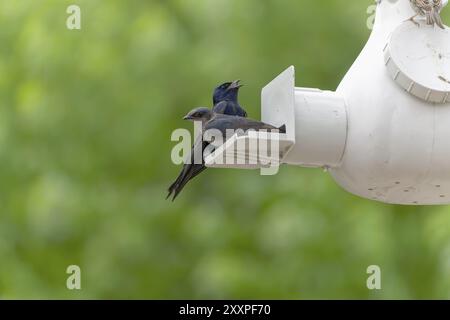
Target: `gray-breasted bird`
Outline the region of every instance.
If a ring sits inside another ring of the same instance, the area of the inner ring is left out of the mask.
[[[441,29],[445,29],[444,25],[440,16],[440,13],[444,5],[443,1],[447,4],[447,0],[409,0],[412,8],[417,14],[409,19],[414,23],[419,26],[419,24],[413,19],[420,15],[426,17],[427,25],[438,25]]]
[[[202,121],[202,133],[211,129],[216,129],[221,132],[225,142],[227,129],[231,129],[236,130],[241,129],[245,131],[252,129],[256,131],[261,130],[274,130],[285,133],[285,126],[279,128],[254,120],[243,117],[220,114],[214,112],[208,108],[200,107],[189,112],[184,118],[185,120],[198,121]],[[195,177],[205,169],[203,156],[203,152],[209,144],[200,137],[194,144],[190,156],[190,163],[184,164],[182,171],[173,184],[168,189],[169,193],[167,197],[168,198],[173,195],[172,201],[175,199],[187,183]],[[195,152],[201,152],[202,162],[201,164],[194,164]]]
[[[242,86],[240,80],[236,80],[232,82],[227,82],[222,84],[215,88],[213,95],[213,112],[220,114],[224,114],[243,117],[247,117],[247,112],[240,105],[238,101],[238,96],[239,90]]]

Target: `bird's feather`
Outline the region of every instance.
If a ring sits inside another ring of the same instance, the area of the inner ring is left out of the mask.
[[[206,123],[204,130],[217,129],[225,136],[227,129],[236,130],[240,129],[246,131],[251,129],[256,131],[263,130],[276,130],[280,131],[280,129],[268,124],[255,120],[243,117],[239,117],[217,114],[210,121]]]
[[[237,101],[222,101],[214,105],[213,109],[212,109],[214,113],[221,114],[230,115],[234,116],[247,117],[247,112],[241,107]]]
[[[187,183],[194,178],[204,170],[207,168],[204,165],[203,155],[203,151],[209,143],[202,141],[200,136],[196,141],[189,154],[186,160],[182,170],[177,178],[168,189],[168,194],[166,198],[167,199],[171,196],[173,196],[172,201],[174,201],[178,195]],[[201,163],[195,163],[196,156],[196,152],[201,152]]]
[[[431,12],[432,21],[436,24],[442,29],[445,29],[445,27],[442,21],[441,17],[437,8],[433,8]]]

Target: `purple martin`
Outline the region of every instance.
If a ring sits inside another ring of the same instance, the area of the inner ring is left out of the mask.
[[[247,117],[247,112],[240,105],[238,101],[238,97],[239,89],[243,86],[240,82],[240,80],[236,80],[232,82],[227,82],[215,88],[213,95],[213,110],[215,113],[222,114],[230,115],[234,116]]]
[[[241,129],[245,131],[252,129],[256,131],[261,130],[276,130],[285,134],[285,125],[279,128],[266,124],[262,122],[242,117],[215,113],[208,108],[200,107],[189,112],[183,119],[185,120],[198,121],[202,121],[202,133],[211,129],[216,129],[221,132],[225,141],[227,128],[228,129],[236,130]],[[190,163],[184,164],[182,171],[175,181],[169,188],[167,198],[173,195],[172,201],[174,201],[186,184],[204,170],[207,168],[204,166],[203,152],[209,144],[200,137],[194,144],[190,156]],[[194,158],[195,152],[202,152],[202,164],[194,164]]]

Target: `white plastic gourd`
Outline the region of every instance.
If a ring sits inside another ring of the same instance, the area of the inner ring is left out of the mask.
[[[278,126],[286,124],[287,133],[280,135],[279,163],[312,167],[327,168],[338,184],[351,193],[370,199],[388,203],[413,205],[426,204],[450,204],[450,30],[428,25],[418,17],[419,27],[407,20],[415,14],[408,0],[382,1],[378,6],[373,31],[366,45],[335,92],[295,87],[295,67],[290,67],[262,90],[262,121]],[[258,166],[225,164],[220,167],[254,168]],[[246,159],[252,156],[249,149],[236,151]],[[207,165],[214,166],[214,154],[206,160]],[[252,136],[236,137],[233,143],[240,139],[252,140]]]

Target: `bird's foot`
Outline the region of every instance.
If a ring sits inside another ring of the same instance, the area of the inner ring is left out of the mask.
[[[417,21],[416,22],[414,18],[417,16],[414,16],[404,21],[410,21],[416,25],[418,27],[420,27],[420,25]]]
[[[418,28],[420,28],[420,24],[412,18],[409,20],[414,23]]]

